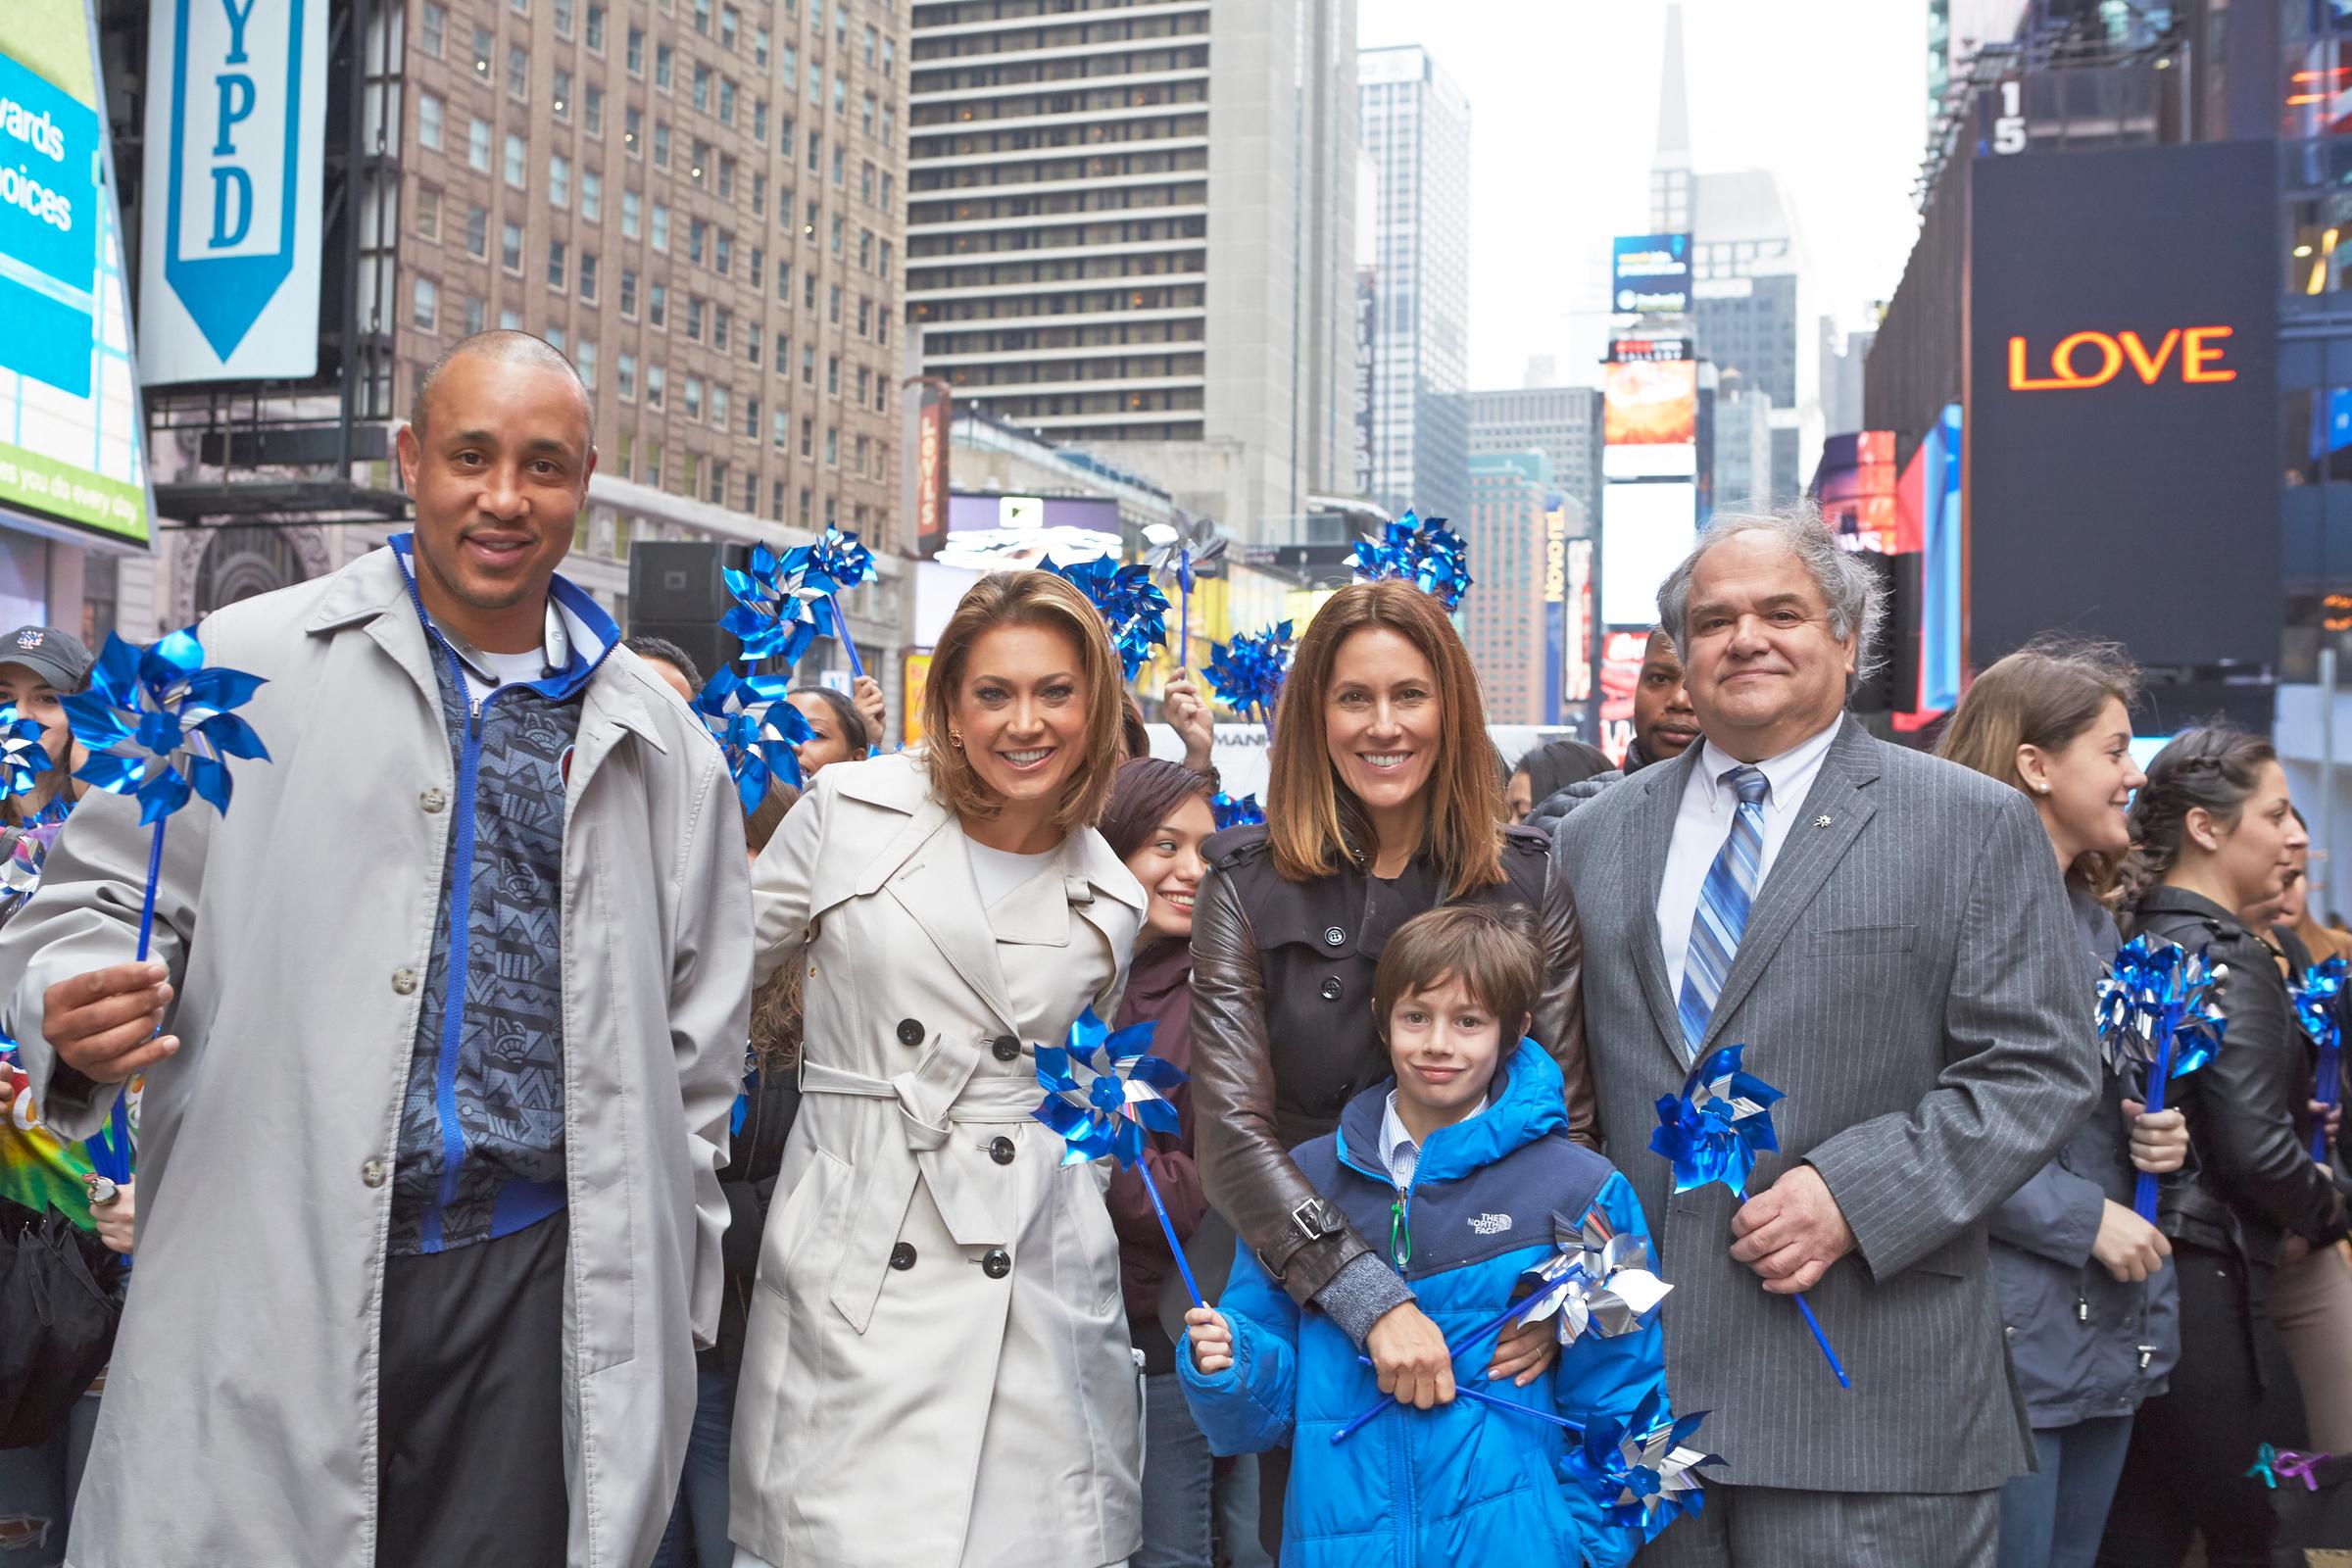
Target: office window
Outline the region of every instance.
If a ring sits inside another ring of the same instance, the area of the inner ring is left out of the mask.
[[[572,38],[574,26],[574,0],[553,0],[552,13],[555,29],[558,36],[566,39]]]
[[[467,253],[477,259],[487,259],[487,232],[488,215],[486,210],[477,206],[470,206],[466,214],[465,242]]]
[[[861,340],[869,336],[870,326],[871,300],[864,296],[860,296],[858,303],[856,321],[856,333]]]
[[[574,363],[584,384],[593,389],[596,383],[597,344],[593,339],[582,338],[577,344],[573,355]]]
[[[624,148],[634,155],[640,151],[643,119],[641,110],[631,105],[624,110]]]
[[[691,99],[694,109],[701,113],[709,113],[710,108],[710,95],[712,73],[707,65],[697,63],[693,71]]]
[[[528,60],[526,50],[520,44],[510,44],[506,59],[506,89],[509,96],[519,101],[527,100],[528,80]]]
[[[731,52],[737,47],[740,27],[740,15],[732,6],[720,8],[719,36],[722,46]]]
[[[714,350],[721,353],[729,352],[730,346],[732,312],[722,305],[713,308],[711,343]]]
[[[639,192],[624,188],[621,196],[620,226],[623,238],[637,239],[640,234],[641,198]]]
[[[763,217],[765,212],[766,176],[756,172],[753,177],[751,192],[751,208],[755,217]],[[759,280],[755,276],[755,284]]]
[[[746,400],[745,416],[742,432],[744,438],[757,441],[758,437],[758,426],[760,421],[760,397],[754,396]]]
[[[665,368],[658,364],[649,364],[646,368],[645,377],[646,399],[648,406],[657,409],[663,408],[665,395]]]
[[[570,196],[570,162],[561,154],[550,157],[548,168],[548,200],[552,207],[561,210],[568,207]]]
[[[668,253],[670,236],[670,214],[666,205],[657,202],[652,207],[650,243],[655,251],[664,254]]]
[[[729,389],[723,385],[713,383],[710,392],[710,416],[712,426],[723,431],[730,427],[729,415]]]
[[[714,504],[723,504],[725,482],[727,475],[727,468],[724,463],[713,460],[709,472],[709,486],[706,499]]]
[[[487,122],[476,117],[469,120],[467,153],[468,166],[478,172],[488,172],[491,167],[492,128]]]
[[[800,421],[799,455],[805,459],[812,459],[814,454],[814,428],[812,418],[805,416]]]
[[[627,30],[624,56],[625,68],[631,75],[642,77],[644,71],[644,56],[645,34],[643,27],[632,25]]]
[[[670,46],[662,44],[656,46],[654,82],[658,89],[667,91],[672,87],[673,70],[673,52]]]
[[[566,286],[568,271],[566,243],[559,239],[551,239],[548,250],[547,282],[550,289],[563,290]]]
[[[591,4],[586,8],[584,39],[586,47],[593,51],[601,52],[604,47],[606,15],[604,6],[600,4]]]
[[[519,274],[522,270],[523,231],[519,224],[508,220],[502,226],[502,268],[511,273]]]
[[[486,323],[486,302],[478,297],[468,296],[464,304],[465,335],[471,336],[484,330]]]
[[[840,357],[828,355],[826,363],[826,378],[825,391],[828,396],[838,396],[840,391]]]
[[[442,100],[433,94],[420,92],[417,101],[418,110],[417,138],[419,146],[439,151],[443,144],[443,126],[444,109]]]
[[[847,106],[847,83],[845,74],[837,72],[834,76],[832,84],[832,109],[836,116],[845,115]]]
[[[779,56],[779,78],[787,90],[797,90],[798,54],[796,46],[789,41],[781,45]]]
[[[698,419],[702,416],[704,387],[701,378],[693,374],[687,374],[682,379],[683,411],[689,419]]]
[[[698,218],[689,220],[687,254],[690,264],[701,265],[705,257],[707,226],[705,220]]]
[[[714,271],[723,276],[731,275],[731,265],[733,237],[730,231],[720,230],[715,237],[713,256]]]
[[[711,29],[712,7],[711,0],[693,0],[692,22],[695,31],[705,36],[709,36]]]
[[[565,351],[565,333],[560,325],[550,323],[540,335],[552,347],[561,352]]]
[[[598,258],[595,253],[583,251],[578,258],[578,295],[583,302],[592,303],[596,300],[598,285]]]
[[[664,283],[657,280],[650,283],[648,291],[648,322],[652,327],[666,329],[666,313],[667,291]]]
[[[527,188],[527,145],[521,136],[510,133],[505,137],[504,176],[507,184],[518,189]]]
[[[812,131],[808,140],[808,153],[807,168],[810,173],[821,172],[823,137],[820,131]]]
[[[447,18],[446,8],[436,0],[424,0],[419,12],[418,48],[420,52],[435,58],[441,58],[444,52]]]
[[[473,66],[478,77],[487,80],[491,74],[494,43],[490,28],[485,25],[476,24],[472,32],[472,56]]]
[[[418,188],[415,205],[416,213],[416,230],[421,237],[437,240],[440,236],[440,217],[441,199],[439,191],[428,186]]]
[[[742,509],[747,514],[755,513],[757,505],[757,488],[758,480],[756,472],[744,474]]]
[[[552,76],[551,111],[560,118],[568,118],[572,92],[572,78],[569,70],[556,67]]]
[[[701,296],[689,294],[685,301],[684,332],[691,341],[701,342],[703,338],[705,316],[705,302]]]
[[[845,220],[842,216],[836,215],[831,219],[829,228],[831,254],[838,259],[843,255],[844,246]]]
[[[737,89],[732,77],[720,77],[718,100],[718,117],[723,124],[733,125],[735,120]]]
[[[582,122],[584,131],[590,136],[601,137],[604,127],[604,94],[602,88],[592,84],[585,88],[582,103]]]
[[[634,270],[624,268],[620,273],[618,304],[620,313],[624,318],[634,318],[637,309],[638,276]]]
[[[828,318],[831,324],[841,324],[843,291],[840,285],[829,285],[828,294]]]
[[[773,363],[776,369],[781,373],[785,371],[789,361],[791,340],[789,334],[780,331],[775,334],[774,341]]]
[[[797,512],[799,524],[805,530],[808,528],[810,523],[811,492],[807,488],[802,488],[798,491]]]
[[[670,128],[666,121],[656,119],[653,139],[653,160],[656,167],[666,169],[670,164]]]
[[[802,352],[802,381],[804,385],[813,387],[815,383],[815,350],[813,345],[804,344]],[[804,443],[804,456],[809,455]]]
[[[756,290],[763,286],[764,280],[764,253],[761,247],[754,245],[750,252],[748,271],[748,280],[752,288]]]
[[[579,210],[582,220],[591,222],[601,222],[601,174],[595,170],[583,170],[580,178],[580,193]]]
[[[795,152],[796,124],[794,118],[788,114],[779,117],[778,152],[788,160],[793,157]],[[790,205],[788,201],[782,204],[787,209]]]
[[[783,450],[787,447],[789,438],[789,420],[787,413],[783,408],[777,408],[771,412],[770,428],[770,444],[778,450]]]
[[[438,302],[438,284],[433,280],[419,275],[414,281],[412,322],[419,330],[432,331],[436,329]]]
[[[625,402],[635,402],[637,367],[635,355],[622,351],[616,358],[616,386],[619,398]]]
[[[754,29],[754,54],[755,64],[763,68],[768,64],[771,40],[768,27],[757,25]]]

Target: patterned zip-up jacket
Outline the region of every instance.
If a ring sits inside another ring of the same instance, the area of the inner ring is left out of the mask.
[[[416,602],[431,643],[456,771],[455,820],[400,1123],[389,1250],[396,1254],[438,1251],[511,1234],[562,1210],[564,1204],[561,908],[565,785],[583,691],[618,637],[617,628],[587,594],[559,577],[551,591],[572,636],[569,664],[538,682],[503,684],[483,700],[473,701],[457,656]],[[416,595],[411,546],[405,534],[391,541]]]

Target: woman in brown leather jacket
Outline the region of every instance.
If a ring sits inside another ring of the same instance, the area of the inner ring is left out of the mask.
[[[1384,1075],[1370,1005],[1374,971],[1386,938],[1408,918],[1450,902],[1523,906],[1535,911],[1548,956],[1548,980],[1531,1031],[1561,1066],[1572,1128],[1580,1140],[1598,1146],[1581,1028],[1580,935],[1566,887],[1553,879],[1543,835],[1507,827],[1474,669],[1457,634],[1437,602],[1409,584],[1392,581],[1348,586],[1319,611],[1301,638],[1275,722],[1266,823],[1214,836],[1195,915],[1192,1033],[1198,1153],[1208,1198],[1297,1301],[1316,1304],[1372,1355],[1383,1388],[1425,1408],[1453,1396],[1444,1336],[1414,1302],[1412,1291],[1303,1179],[1286,1151],[1331,1130],[1349,1096]],[[1549,1358],[1549,1341],[1530,1334],[1498,1346],[1494,1370],[1529,1376]]]

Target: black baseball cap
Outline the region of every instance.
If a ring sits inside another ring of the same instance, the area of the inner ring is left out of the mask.
[[[76,636],[56,628],[26,624],[0,638],[0,663],[14,663],[29,668],[61,694],[70,694],[81,689],[96,659]]]

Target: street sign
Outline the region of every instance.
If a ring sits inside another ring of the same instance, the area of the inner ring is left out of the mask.
[[[150,28],[141,281],[141,368],[147,384],[311,376],[317,372],[327,0],[156,0]]]

